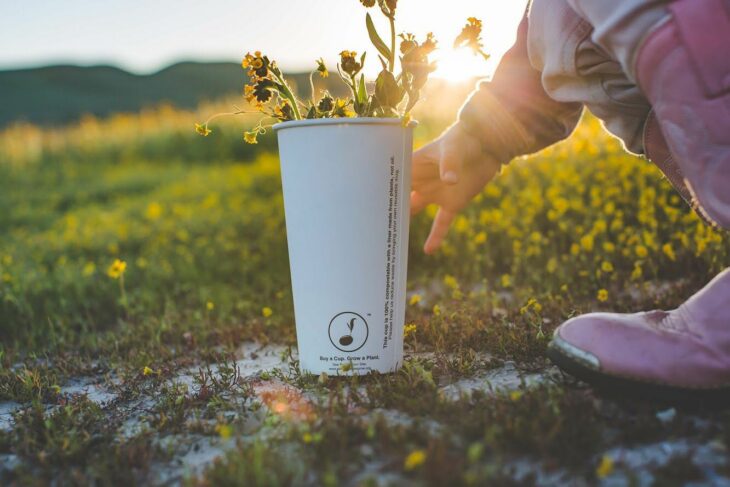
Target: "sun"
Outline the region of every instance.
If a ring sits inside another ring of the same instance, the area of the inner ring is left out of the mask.
[[[475,55],[467,49],[455,49],[450,47],[443,49],[439,49],[434,53],[433,57],[437,64],[437,68],[432,75],[435,78],[439,78],[454,82],[459,81],[476,78],[484,78],[490,76],[494,70],[494,63],[491,58],[485,61],[481,56]]]
[[[426,8],[419,2],[403,2],[402,19],[409,19],[405,27],[412,30],[420,39],[425,32],[432,31],[438,41],[437,48],[431,58],[437,62],[437,69],[431,76],[454,82],[464,81],[475,78],[487,78],[491,76],[503,54],[511,47],[514,42],[518,25],[523,15],[526,2],[522,0],[514,0],[510,2],[504,2],[477,0],[450,0],[448,9]],[[474,16],[483,21],[482,37],[484,49],[491,57],[487,60],[473,53],[467,48],[456,49],[451,45],[465,24],[468,17]]]

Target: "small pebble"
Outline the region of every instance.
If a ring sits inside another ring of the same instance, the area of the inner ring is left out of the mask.
[[[658,420],[665,424],[673,421],[676,415],[676,411],[674,408],[670,408],[663,411],[657,412],[656,416]]]

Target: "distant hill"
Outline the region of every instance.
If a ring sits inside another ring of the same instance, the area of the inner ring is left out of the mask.
[[[172,65],[155,73],[147,75],[136,75],[112,66],[97,66],[85,67],[62,65],[7,71],[0,71],[0,127],[19,120],[23,120],[43,125],[52,125],[70,122],[86,114],[102,116],[117,112],[133,112],[145,107],[167,102],[182,108],[194,108],[200,101],[242,92],[246,74],[238,63],[207,63],[185,62]]]

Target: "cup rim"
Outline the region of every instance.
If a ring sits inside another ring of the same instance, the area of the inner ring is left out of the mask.
[[[303,126],[338,125],[402,125],[402,118],[355,117],[342,117],[340,118],[324,118],[316,119],[294,120],[287,121],[274,124],[271,128],[275,131]],[[419,123],[411,119],[404,128],[413,128]]]

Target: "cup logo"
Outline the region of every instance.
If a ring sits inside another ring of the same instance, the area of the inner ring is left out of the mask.
[[[330,340],[334,347],[343,352],[353,352],[360,349],[366,343],[369,333],[367,322],[361,315],[351,312],[341,312],[334,316],[330,322],[328,330]]]

